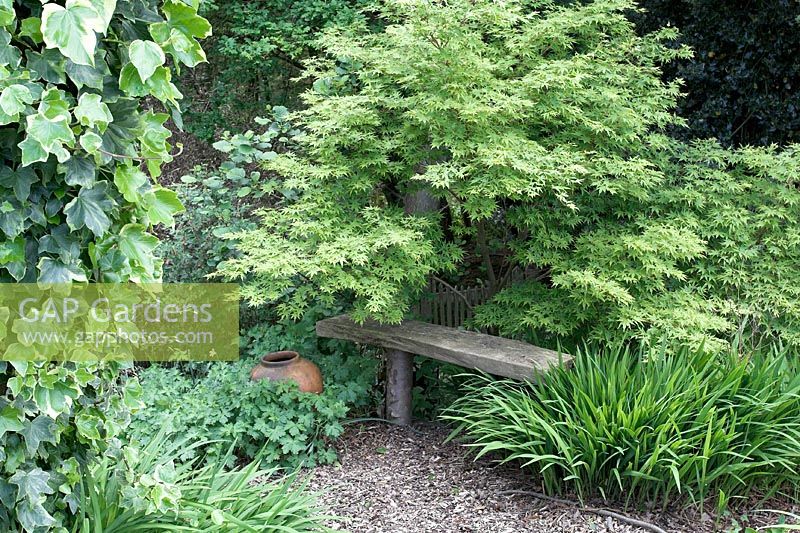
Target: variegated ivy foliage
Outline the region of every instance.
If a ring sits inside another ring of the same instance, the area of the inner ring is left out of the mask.
[[[0,282],[40,281],[45,282],[147,282],[161,279],[161,263],[153,254],[158,242],[151,229],[158,224],[170,224],[182,207],[175,194],[157,184],[161,165],[171,160],[168,130],[163,126],[170,115],[142,109],[142,99],[152,95],[178,118],[180,93],[172,83],[170,66],[193,66],[205,59],[198,41],[212,32],[207,21],[197,15],[197,3],[174,0],[69,0],[60,3],[35,0],[0,0],[0,147],[4,160],[0,170]],[[114,444],[129,407],[135,403],[136,382],[124,385],[117,383],[118,366],[89,364],[0,363],[0,531],[64,530],[75,510],[79,465],[92,450]],[[9,310],[0,308],[0,335],[6,335]],[[128,387],[134,396],[120,391]]]
[[[222,265],[223,274],[251,281],[245,292],[255,302],[278,301],[285,315],[299,315],[311,299],[351,298],[356,319],[400,320],[432,274],[491,268],[499,281],[516,264],[535,274],[526,282],[500,292],[492,303],[477,309],[476,321],[511,334],[565,340],[669,337],[688,344],[724,343],[738,328],[774,332],[800,342],[798,217],[797,158],[795,151],[759,150],[726,151],[711,143],[683,147],[660,134],[668,124],[683,122],[673,114],[680,83],[662,81],[660,64],[691,53],[670,43],[678,35],[674,28],[639,37],[624,14],[635,6],[628,0],[582,2],[455,0],[446,3],[385,0],[380,8],[388,26],[383,33],[371,33],[364,27],[329,33],[322,42],[328,57],[311,63],[309,75],[317,79],[296,119],[307,132],[299,151],[282,155],[265,164],[284,178],[282,186],[290,190],[280,208],[264,212],[262,229],[239,234],[241,256]],[[438,198],[438,208],[426,214],[405,212],[404,196],[423,187]]]

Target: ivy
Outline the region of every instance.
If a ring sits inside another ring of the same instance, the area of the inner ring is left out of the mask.
[[[155,225],[173,223],[173,217],[183,209],[175,194],[156,183],[163,164],[172,160],[169,132],[163,125],[171,116],[180,121],[179,95],[165,57],[171,56],[175,68],[195,65],[204,59],[198,40],[210,35],[210,25],[197,14],[195,3],[149,0],[68,0],[63,3],[24,0],[13,2],[0,0],[0,149],[4,160],[0,170],[0,282],[153,282],[161,279],[161,260],[156,257]],[[0,531],[33,531],[69,528],[77,506],[78,469],[95,451],[119,446],[118,436],[127,422],[130,410],[139,406],[137,381],[119,379],[119,364],[0,362]],[[23,326],[11,321],[0,297],[0,336]],[[167,113],[144,111],[141,100],[147,96],[161,101]],[[24,355],[25,347],[15,343],[1,356],[12,361]]]

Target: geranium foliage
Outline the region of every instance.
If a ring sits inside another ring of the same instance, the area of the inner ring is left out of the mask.
[[[193,66],[206,59],[198,41],[212,32],[207,21],[197,15],[197,3],[174,0],[69,0],[57,3],[34,0],[0,1],[0,149],[4,160],[0,170],[0,282],[150,282],[161,278],[161,262],[153,255],[158,242],[151,229],[158,224],[170,224],[182,207],[174,193],[158,184],[161,165],[172,159],[166,122],[171,116],[178,122],[180,93],[172,82],[172,67]],[[136,404],[136,383],[119,384],[116,365],[2,362],[0,368],[0,528],[4,531],[60,529],[75,511],[79,464],[96,448],[112,444],[126,418],[127,409]],[[167,113],[142,108],[145,96],[161,102]],[[8,309],[0,306],[0,336],[10,329]],[[6,360],[22,354],[4,353]]]

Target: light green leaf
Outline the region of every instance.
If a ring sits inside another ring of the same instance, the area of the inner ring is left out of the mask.
[[[73,281],[80,282],[88,281],[85,272],[77,265],[68,265],[59,260],[46,257],[42,257],[37,265],[40,272],[37,281],[43,283],[69,283]]]
[[[43,36],[41,32],[41,19],[37,17],[29,17],[22,20],[20,25],[19,36],[22,37],[28,37],[35,43],[41,43],[43,40]]]
[[[122,229],[118,238],[118,242],[120,250],[127,258],[138,263],[148,272],[152,272],[154,265],[154,261],[153,252],[157,246],[159,241],[156,237],[146,232],[144,226],[140,224],[127,224]]]
[[[163,51],[156,43],[149,41],[136,40],[131,43],[129,47],[129,54],[130,60],[138,72],[140,80],[145,81],[150,78],[158,67],[164,64],[166,59]]]
[[[93,440],[98,440],[101,438],[100,429],[102,426],[102,420],[96,416],[84,414],[81,414],[76,417],[75,422],[79,434],[88,439]]]
[[[133,203],[139,203],[140,199],[139,188],[149,181],[147,177],[138,167],[126,165],[118,165],[115,170],[114,182],[117,188],[124,197],[126,201]]]
[[[34,401],[39,409],[45,414],[53,419],[57,418],[59,414],[71,411],[73,398],[77,397],[78,393],[63,382],[56,381],[52,386],[52,388],[43,386],[41,384],[36,386],[34,393]]]
[[[151,224],[156,224],[160,223],[172,227],[174,224],[174,215],[181,212],[185,211],[183,204],[180,201],[177,194],[173,191],[163,188],[159,188],[148,193],[145,198],[148,205],[148,215]]]
[[[107,182],[101,181],[90,188],[82,187],[76,197],[66,205],[64,210],[68,226],[74,231],[86,226],[98,237],[103,236],[111,225],[111,221],[108,213],[116,204],[107,192]]]
[[[170,31],[170,38],[165,44],[176,60],[192,68],[198,64],[206,61],[206,56],[200,44],[193,38],[173,27]]]
[[[97,40],[95,32],[104,33],[106,28],[104,20],[88,0],[67,0],[65,7],[52,3],[45,4],[42,13],[42,32],[45,45],[49,48],[58,48],[62,54],[77,64],[94,65],[94,56]]]
[[[47,161],[49,154],[40,143],[31,137],[29,136],[17,145],[21,149],[22,159],[22,165],[27,166],[33,163]]]
[[[24,417],[23,416],[21,411],[10,406],[6,406],[0,413],[0,437],[2,437],[5,433],[10,431],[17,432],[21,431],[24,427],[24,425],[20,419]]]
[[[107,125],[112,122],[113,118],[108,107],[102,100],[101,95],[85,93],[79,97],[78,105],[74,108],[74,114],[81,124],[92,128],[96,126],[101,133],[104,132]]]
[[[54,120],[64,116],[69,117],[69,112],[70,104],[64,91],[55,87],[51,87],[42,93],[40,102],[38,108],[39,113],[49,119]]]
[[[95,154],[101,148],[102,144],[102,137],[96,133],[89,131],[81,136],[79,141],[80,145],[87,153],[91,154]]]
[[[0,107],[6,115],[15,116],[24,111],[27,104],[33,103],[33,96],[27,86],[17,84],[13,84],[3,89],[0,95]]]
[[[101,29],[94,29],[99,33],[105,34],[116,9],[116,0],[90,0],[90,3],[99,16]]]
[[[15,10],[14,9],[13,0],[0,0],[0,26],[9,26],[13,25],[16,18]]]
[[[74,135],[69,126],[69,119],[68,115],[59,115],[51,119],[40,113],[27,116],[27,130],[28,137],[37,141],[46,152],[53,153],[65,143],[70,144],[74,141]]]
[[[182,2],[174,0],[167,0],[164,4],[162,8],[167,20],[167,24],[172,28],[176,28],[190,36],[198,38],[205,38],[211,35],[212,31],[211,24],[204,18],[197,14],[197,9]]]
[[[4,265],[9,263],[21,261],[25,261],[25,240],[22,236],[18,236],[16,239],[0,242],[0,265]]]
[[[152,95],[163,102],[170,102],[178,107],[178,100],[184,97],[177,88],[171,81],[171,73],[169,69],[165,67],[158,67],[152,76],[146,81],[146,85]]]
[[[140,77],[137,69],[131,62],[122,68],[119,79],[119,88],[130,96],[146,96],[149,90]]]

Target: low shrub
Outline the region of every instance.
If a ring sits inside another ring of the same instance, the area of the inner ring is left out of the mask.
[[[648,359],[632,352],[608,353],[587,350],[577,356],[573,368],[555,368],[528,385],[485,377],[475,378],[468,387],[469,393],[455,402],[443,417],[459,424],[455,432],[468,436],[480,455],[498,452],[503,462],[514,461],[537,476],[547,493],[573,492],[582,499],[595,495],[627,502],[669,502],[682,495],[699,506],[712,497],[725,502],[757,492],[768,496],[788,485],[796,487],[800,481],[800,365],[794,353],[754,353],[743,358],[732,352],[722,356],[684,350],[672,356],[653,356]]]
[[[324,525],[325,516],[318,512],[313,496],[303,491],[304,485],[296,483],[293,476],[276,479],[274,470],[261,469],[258,459],[228,470],[224,467],[231,455],[219,457],[204,465],[199,459],[181,464],[179,458],[184,450],[202,447],[202,443],[183,439],[171,442],[161,430],[143,449],[127,446],[117,458],[107,456],[89,466],[84,472],[81,488],[81,512],[72,533],[123,533],[143,531],[226,532],[233,531],[276,531],[291,532],[330,531]]]
[[[233,135],[226,131],[214,147],[228,158],[216,170],[198,166],[189,174],[181,177],[176,191],[187,210],[168,232],[160,248],[164,263],[164,280],[170,282],[199,282],[215,271],[218,264],[234,254],[232,242],[224,237],[229,233],[253,228],[257,225],[251,220],[253,210],[268,204],[274,183],[253,167],[254,163],[275,157],[278,152],[290,148],[301,134],[288,119],[288,111],[282,107],[274,107],[268,117],[255,119],[263,128],[257,132],[251,130]]]
[[[236,455],[252,458],[264,447],[263,460],[269,465],[297,466],[301,464],[330,463],[336,458],[335,453],[328,445],[330,439],[338,437],[344,431],[341,422],[347,412],[347,405],[336,398],[336,388],[329,386],[322,395],[302,394],[294,384],[249,381],[249,371],[256,361],[210,364],[207,375],[196,379],[185,376],[179,368],[150,367],[140,373],[146,406],[132,421],[129,431],[131,439],[146,441],[162,426],[168,428],[170,434],[211,441],[204,452],[213,458],[220,457],[233,440],[237,441]],[[197,458],[196,450],[189,450],[182,458],[188,460]]]
[[[316,339],[313,324],[323,311],[317,310],[299,322],[283,321],[256,325],[244,333],[243,360],[233,363],[182,363],[173,367],[153,366],[140,371],[145,408],[134,417],[129,428],[129,437],[146,443],[163,425],[171,435],[187,436],[210,443],[201,450],[190,450],[185,453],[185,460],[195,459],[199,452],[218,458],[235,440],[237,456],[252,458],[259,454],[266,465],[296,467],[332,462],[337,458],[329,443],[343,432],[342,422],[348,413],[366,414],[375,404],[374,385],[378,362],[377,358],[363,355],[339,341]],[[251,382],[248,373],[262,354],[285,349],[295,350],[318,364],[323,374],[325,389],[321,395],[301,393],[293,383]]]

